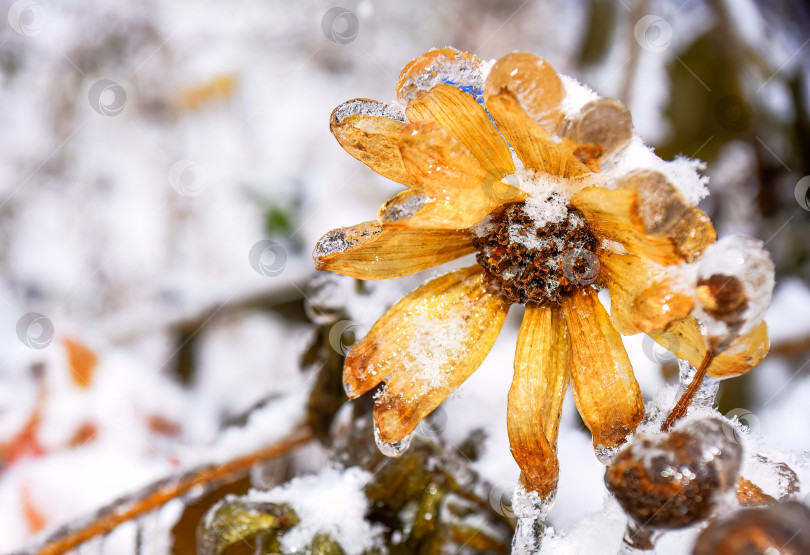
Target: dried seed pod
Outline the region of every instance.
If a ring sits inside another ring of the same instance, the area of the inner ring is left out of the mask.
[[[734,555],[741,554],[762,555],[776,553],[783,555],[797,555],[810,553],[810,510],[800,503],[792,501],[761,509],[747,509],[739,511],[729,518],[712,522],[699,536],[692,555]]]
[[[769,254],[763,247],[762,242],[745,236],[729,236],[708,247],[697,265],[697,296],[699,303],[695,314],[706,329],[712,341],[721,345],[749,332],[759,324],[770,302],[774,285],[774,267]]]
[[[643,433],[618,453],[606,472],[605,479],[607,487],[616,497],[623,509],[640,525],[663,528],[680,528],[702,520],[709,516],[719,495],[735,486],[741,461],[741,447],[723,434],[723,422],[717,418],[688,423],[688,429],[683,425],[671,433]]]

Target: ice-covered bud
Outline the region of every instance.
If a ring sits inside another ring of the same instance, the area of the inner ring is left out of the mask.
[[[742,553],[796,555],[810,553],[810,509],[798,502],[792,501],[775,505],[765,509],[744,509],[728,518],[712,522],[699,536],[693,551],[693,555],[734,555]]]
[[[738,336],[747,334],[758,325],[770,303],[774,285],[774,265],[762,242],[746,236],[736,235],[723,238],[707,248],[705,254],[698,262],[696,292],[699,304],[695,312],[712,341],[723,344]]]
[[[641,526],[656,528],[681,528],[703,520],[710,516],[719,497],[735,486],[741,462],[741,447],[724,434],[723,421],[714,418],[688,422],[670,433],[641,433],[618,453],[606,471],[605,483],[627,514]]]

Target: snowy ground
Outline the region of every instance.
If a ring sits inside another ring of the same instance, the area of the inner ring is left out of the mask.
[[[461,2],[346,2],[358,27],[332,27],[324,17],[333,3],[244,0],[229,2],[176,0],[134,3],[3,0],[9,23],[0,29],[0,267],[0,552],[18,549],[35,532],[62,524],[164,475],[201,462],[221,461],[284,436],[299,423],[310,382],[299,370],[299,356],[311,334],[311,326],[278,312],[256,309],[300,298],[314,274],[309,253],[317,238],[329,229],[368,220],[397,188],[346,155],[328,132],[329,113],[340,103],[355,96],[391,101],[399,68],[430,47],[452,44],[491,59],[515,49],[538,52],[561,72],[575,73],[603,96],[617,95],[627,44],[616,39],[603,63],[578,73],[574,59],[586,22],[582,2],[474,2],[475,9]],[[624,520],[615,502],[607,505],[602,469],[568,399],[560,431],[560,490],[549,523],[554,529],[549,552],[588,553],[621,540]],[[503,490],[513,489],[519,472],[509,453],[505,424],[506,402],[520,311],[515,306],[487,362],[441,409],[442,435],[456,444],[478,427],[487,430],[486,450],[477,467],[484,477]],[[755,373],[750,404],[733,412],[777,454],[804,464],[803,494],[810,492],[806,458],[810,451],[808,350],[768,358]],[[642,52],[631,106],[637,131],[654,144],[667,136],[660,112],[668,93],[664,64],[705,27],[706,7],[653,2],[672,27],[671,45]],[[781,276],[767,320],[774,346],[810,338],[810,287],[797,277]],[[735,171],[753,156],[738,143],[710,171],[715,198],[738,200],[718,227],[720,233],[755,232],[758,215],[731,189]],[[777,66],[793,67],[797,45],[790,39],[766,34],[753,3],[734,1],[740,29]],[[632,336],[626,343],[645,398],[652,399],[666,383],[659,369],[663,354],[647,339]],[[355,306],[357,326],[367,329],[385,307],[436,271],[381,284],[372,306]],[[97,358],[79,378],[69,365],[72,342],[80,344]],[[193,338],[194,379],[184,386],[174,373]],[[271,397],[273,401],[252,415],[245,430],[223,432],[225,423]],[[132,530],[124,528],[106,544],[111,554],[132,549]],[[688,553],[688,543],[675,533],[663,539],[660,552]],[[784,89],[776,78],[765,89],[777,110]],[[156,553],[166,546],[162,523],[154,523]],[[256,245],[271,247],[263,259],[250,254]],[[268,226],[269,212],[285,216]],[[188,338],[189,322],[202,330]]]

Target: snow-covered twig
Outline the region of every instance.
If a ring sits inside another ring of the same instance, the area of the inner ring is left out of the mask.
[[[184,473],[180,476],[169,477],[149,485],[138,492],[115,501],[86,518],[63,527],[41,541],[24,550],[19,554],[60,555],[96,537],[110,532],[118,526],[139,516],[159,508],[168,502],[203,484],[214,484],[227,482],[244,473],[255,463],[280,456],[301,445],[310,441],[313,436],[309,430],[303,430],[272,445],[232,460],[218,466],[204,466]]]

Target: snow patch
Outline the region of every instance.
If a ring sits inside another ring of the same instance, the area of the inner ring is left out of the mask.
[[[382,545],[382,527],[378,524],[371,525],[365,518],[369,503],[363,489],[372,477],[370,473],[358,467],[343,469],[327,467],[318,474],[296,478],[284,485],[265,492],[251,491],[249,496],[252,501],[289,504],[300,519],[300,523],[283,536],[281,542],[284,552],[303,553],[316,535],[320,533],[326,534],[339,543],[347,555],[360,555],[368,550],[379,549]]]
[[[560,107],[567,119],[574,119],[579,115],[583,107],[590,102],[599,98],[598,94],[591,89],[574,78],[566,75],[559,75],[561,81],[565,92],[565,95],[561,103]]]

